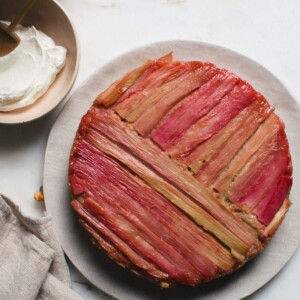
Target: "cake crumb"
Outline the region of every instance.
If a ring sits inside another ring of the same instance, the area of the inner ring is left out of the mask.
[[[38,201],[44,201],[44,196],[42,188],[42,186],[39,191],[35,192],[34,197],[35,200]]]

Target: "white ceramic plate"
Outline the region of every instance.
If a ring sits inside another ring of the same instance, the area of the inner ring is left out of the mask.
[[[41,1],[37,1],[21,23],[22,25],[27,26],[34,25],[37,29],[41,30],[53,39],[57,45],[64,46],[67,50],[67,56],[64,68],[60,72],[45,94],[40,97],[31,105],[22,108],[7,112],[0,112],[0,123],[9,124],[25,123],[36,119],[44,115],[56,107],[65,97],[70,90],[74,82],[78,72],[79,58],[80,57],[78,40],[73,26],[66,12],[58,2],[53,0],[45,0]],[[11,21],[24,4],[24,0],[0,0],[0,20],[6,20]]]
[[[139,65],[147,59],[159,57],[173,50],[175,59],[208,61],[214,63],[218,66],[226,68],[247,80],[275,106],[277,114],[284,120],[290,144],[294,167],[300,165],[299,140],[297,126],[300,122],[300,114],[298,106],[284,86],[266,69],[246,57],[224,48],[203,43],[188,41],[172,41],[153,44],[124,54],[101,68],[93,75],[75,92],[58,118],[50,134],[46,152],[43,183],[47,210],[52,214],[55,230],[65,252],[73,263],[87,279],[104,292],[116,298],[127,299],[240,299],[249,295],[261,287],[277,274],[294,253],[300,241],[300,226],[298,219],[300,212],[299,185],[293,185],[291,196],[293,205],[277,233],[267,247],[264,252],[248,263],[238,271],[231,275],[197,287],[179,287],[175,289],[163,290],[119,267],[91,244],[87,235],[78,224],[77,219],[70,206],[70,195],[68,185],[68,168],[69,152],[80,120],[91,105],[97,94],[127,71]],[[294,182],[299,182],[299,170],[294,169]]]

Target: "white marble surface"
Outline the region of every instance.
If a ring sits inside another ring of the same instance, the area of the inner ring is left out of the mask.
[[[78,87],[90,74],[103,64],[118,55],[135,47],[162,40],[183,39],[203,41],[227,47],[239,52],[259,62],[275,74],[287,87],[300,103],[300,88],[299,81],[300,61],[299,57],[300,39],[300,2],[296,0],[284,1],[280,0],[162,0],[61,0],[59,2],[65,7],[76,27],[80,41],[82,54],[80,70],[74,88]],[[40,120],[29,124],[14,126],[0,125],[0,192],[5,194],[21,205],[24,211],[31,216],[40,216],[43,211],[43,204],[33,201],[33,194],[41,186],[44,154],[48,134],[62,105]],[[300,299],[300,249],[281,272],[268,284],[248,299]],[[86,299],[107,299],[100,291],[90,285],[70,263],[73,288]]]

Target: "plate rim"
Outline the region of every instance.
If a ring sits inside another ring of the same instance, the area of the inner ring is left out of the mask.
[[[239,56],[247,60],[257,67],[261,68],[277,81],[278,81],[288,94],[289,94],[290,98],[296,106],[299,111],[300,105],[295,99],[290,90],[280,81],[276,75],[275,75],[268,69],[261,64],[252,59],[247,56],[229,48],[214,44],[200,41],[192,40],[166,40],[164,41],[159,41],[133,48],[111,59],[105,63],[101,65],[87,78],[86,78],[72,94],[69,99],[71,99],[76,96],[77,91],[78,92],[93,79],[95,75],[103,71],[103,69],[119,60],[123,57],[155,46],[164,45],[175,43],[192,44],[200,46],[211,47],[217,48],[231,53],[232,54]],[[260,289],[276,276],[284,267],[287,262],[292,258],[299,246],[300,240],[298,240],[297,245],[288,258],[277,272],[266,281],[265,281],[253,291],[247,294],[245,294],[241,297],[246,297],[252,294]],[[43,174],[43,185],[45,186],[44,182],[46,171],[46,162],[47,154],[50,148],[48,148],[52,133],[54,131],[56,122],[61,116],[61,115],[68,105],[71,105],[71,101],[68,101],[58,116],[50,132],[47,143],[45,155],[45,162]],[[88,280],[103,292],[108,293],[101,289],[94,281],[89,275],[82,273]],[[80,268],[76,262],[65,252],[74,266],[81,272]],[[45,205],[48,212],[47,196],[45,193]],[[93,99],[90,99],[90,105],[92,105]],[[115,295],[109,295],[116,298]],[[83,116],[85,112],[82,112],[82,116]]]

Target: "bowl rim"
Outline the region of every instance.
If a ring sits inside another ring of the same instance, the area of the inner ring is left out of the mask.
[[[78,74],[80,64],[81,56],[81,51],[79,37],[75,26],[69,14],[63,6],[56,0],[52,0],[57,7],[61,10],[68,20],[69,21],[74,34],[74,38],[76,47],[76,54],[74,71],[65,91],[62,96],[60,100],[56,103],[40,113],[32,117],[27,118],[21,116],[19,120],[2,120],[0,115],[0,124],[3,125],[13,125],[26,124],[33,121],[37,120],[41,118],[49,113],[65,100],[72,88],[74,84]]]

